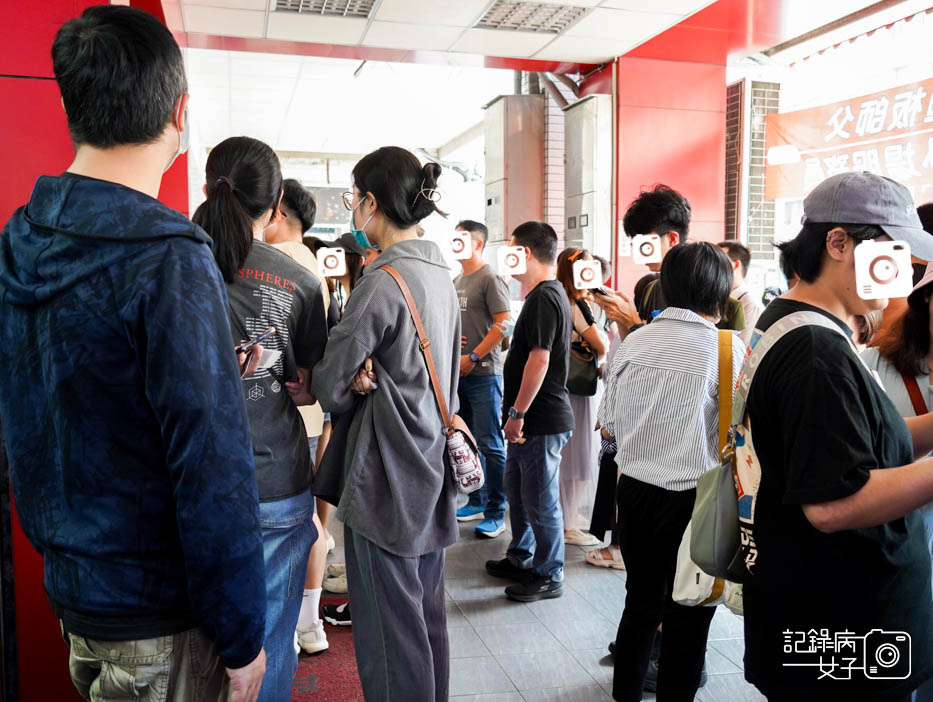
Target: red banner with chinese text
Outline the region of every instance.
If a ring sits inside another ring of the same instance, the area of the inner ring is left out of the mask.
[[[766,148],[765,199],[803,197],[822,180],[838,173],[850,171],[868,171],[893,178],[910,188],[917,205],[933,199],[933,79],[924,81],[824,106],[780,114],[766,115]]]

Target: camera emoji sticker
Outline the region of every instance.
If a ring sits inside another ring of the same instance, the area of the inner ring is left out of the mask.
[[[662,259],[659,234],[646,234],[644,235],[637,235],[633,238],[632,245],[632,251],[633,261],[637,264],[659,263]]]
[[[527,270],[526,265],[526,256],[524,247],[501,247],[498,252],[498,270],[501,275],[509,275],[511,276],[524,274]]]
[[[319,258],[322,274],[326,277],[340,277],[346,274],[347,270],[344,248],[335,247],[320,249]]]
[[[573,271],[574,287],[577,289],[591,289],[600,287],[602,280],[602,276],[601,267],[599,261],[591,260],[578,260],[573,262]]]
[[[451,250],[455,259],[459,260],[463,260],[471,258],[472,254],[471,238],[470,233],[458,230],[454,235],[451,241]]]
[[[856,246],[854,255],[855,259],[857,291],[860,297],[865,300],[888,298],[907,297],[913,288],[911,259],[909,245],[902,241],[865,241]]]

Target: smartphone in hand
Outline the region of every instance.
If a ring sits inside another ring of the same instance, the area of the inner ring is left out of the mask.
[[[238,352],[245,352],[252,348],[275,332],[275,327],[270,327],[252,339],[234,348]]]

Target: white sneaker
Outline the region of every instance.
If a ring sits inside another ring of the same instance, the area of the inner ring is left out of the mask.
[[[564,532],[564,540],[566,544],[569,544],[581,546],[595,546],[603,543],[597,537],[591,534],[585,533],[576,529],[575,529]]]
[[[328,564],[326,571],[327,575],[333,577],[337,577],[342,575],[346,575],[346,563],[338,563],[336,564]]]
[[[327,553],[332,552],[336,546],[334,537],[327,532]]]
[[[328,649],[329,646],[324,629],[324,623],[322,619],[318,619],[312,624],[311,628],[304,630],[299,629],[296,631],[297,639],[301,649],[310,655],[318,654]]]
[[[328,591],[335,594],[346,594],[348,591],[347,577],[344,573],[343,575],[325,578],[323,584],[323,588]]]

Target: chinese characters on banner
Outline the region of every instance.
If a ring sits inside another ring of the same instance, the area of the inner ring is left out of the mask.
[[[895,179],[909,188],[918,204],[933,200],[933,78],[925,81],[820,107],[766,116],[766,199],[803,197],[816,185],[827,177],[846,171],[868,171]]]

